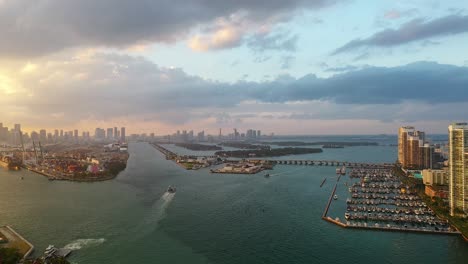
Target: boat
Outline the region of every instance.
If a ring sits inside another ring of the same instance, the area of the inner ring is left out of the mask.
[[[345,219],[347,219],[348,220],[350,216],[350,214],[351,213],[347,212],[345,214]]]
[[[170,185],[167,189],[167,192],[170,193],[175,193],[176,192],[176,188]]]
[[[46,249],[44,253],[45,256],[49,256],[54,254],[56,253],[58,249],[53,245],[49,245]]]
[[[48,258],[55,257],[61,257],[65,258],[69,256],[71,254],[72,250],[65,248],[57,248],[53,245],[49,245],[46,249],[44,253],[44,257],[47,261]]]
[[[340,173],[338,174],[345,175],[346,173],[346,167],[344,166],[343,165],[340,169]]]
[[[270,174],[268,173],[264,175],[265,178],[269,178],[270,176]]]
[[[337,200],[338,198],[339,197],[335,194],[333,197],[334,200]]]

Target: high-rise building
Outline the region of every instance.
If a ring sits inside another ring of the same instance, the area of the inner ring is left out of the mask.
[[[423,169],[432,168],[434,149],[433,147],[426,143],[425,133],[420,131],[416,131],[413,127],[408,126],[399,128],[398,143],[398,160],[402,167],[406,169]]]
[[[126,131],[125,127],[121,127],[121,132],[120,134],[122,143],[123,142],[125,142],[126,135]]]
[[[8,129],[7,127],[3,127],[3,125],[4,124],[0,123],[0,141],[6,141],[8,138]]]
[[[35,142],[39,141],[39,135],[36,131],[32,131],[34,132],[31,132],[31,140],[35,141]]]
[[[100,128],[96,128],[95,131],[95,136],[94,134],[95,139],[100,140],[104,139],[105,137],[105,130]]]
[[[107,139],[113,139],[113,128],[108,128],[107,131]]]
[[[449,133],[449,192],[450,214],[453,215],[457,212],[461,212],[468,213],[468,123],[454,123],[448,127]]]
[[[197,136],[197,140],[200,142],[205,141],[205,135],[204,131],[202,131],[198,133]]]
[[[43,142],[41,143],[46,143],[47,139],[47,133],[45,129],[41,129],[39,133],[39,141]]]
[[[13,134],[12,133],[13,138],[12,139],[12,143],[15,145],[19,145],[21,141],[20,136],[21,138],[21,125],[19,124],[14,124],[14,128],[12,132]]]
[[[116,140],[118,137],[118,128],[116,127],[114,127],[113,135]]]
[[[408,126],[404,127],[400,127],[399,129],[398,138],[398,161],[404,168],[405,166],[408,144],[408,135],[412,135],[415,131],[414,127]]]

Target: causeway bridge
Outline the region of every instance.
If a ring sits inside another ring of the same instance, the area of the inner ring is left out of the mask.
[[[329,160],[269,160],[272,162],[279,165],[288,165],[323,166],[344,166],[348,168],[393,168],[395,164],[391,163],[380,163],[358,162],[343,161]]]

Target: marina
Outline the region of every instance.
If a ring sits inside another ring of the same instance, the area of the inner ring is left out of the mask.
[[[346,199],[346,210],[343,222],[338,216],[334,219],[327,215],[328,209],[332,200],[331,197],[336,198],[336,185],[331,195],[323,216],[324,221],[325,220],[346,228],[352,228],[391,231],[428,233],[437,234],[449,234],[458,235],[461,233],[451,226],[447,220],[438,218],[434,212],[423,202],[416,192],[408,186],[404,185],[391,169],[367,169],[362,168],[350,170],[349,176],[352,183],[348,188],[350,197]]]

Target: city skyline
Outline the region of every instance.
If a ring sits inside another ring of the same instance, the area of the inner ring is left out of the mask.
[[[245,129],[257,127],[280,134],[375,134],[388,133],[398,127],[408,124],[436,133],[445,133],[447,124],[468,119],[461,109],[468,108],[467,86],[468,62],[462,43],[468,42],[468,4],[460,1],[393,1],[389,2],[349,1],[277,1],[267,4],[260,1],[211,2],[191,0],[187,4],[122,0],[121,4],[79,2],[44,1],[32,6],[28,1],[0,1],[0,28],[5,34],[0,49],[0,103],[5,113],[3,122],[9,124],[22,123],[27,131],[60,127],[66,129],[79,128],[90,131],[97,127],[111,127],[115,124],[135,129],[132,133],[152,133],[167,134],[175,130],[191,129],[213,133],[220,127]],[[106,20],[97,10],[107,9]]]

